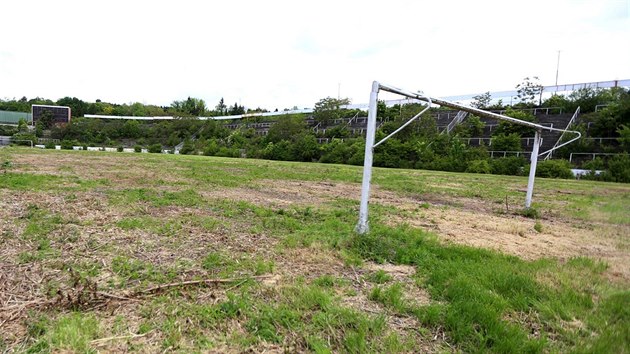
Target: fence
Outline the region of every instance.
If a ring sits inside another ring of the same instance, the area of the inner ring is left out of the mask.
[[[32,124],[32,114],[23,112],[5,111],[0,111],[0,123],[3,124],[17,125],[19,123],[20,119],[24,119],[28,124]]]

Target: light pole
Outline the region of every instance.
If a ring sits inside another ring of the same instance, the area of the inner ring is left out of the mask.
[[[555,81],[556,91],[559,89],[557,87],[558,83],[559,65],[560,59],[560,50],[558,50],[557,62],[556,79]]]

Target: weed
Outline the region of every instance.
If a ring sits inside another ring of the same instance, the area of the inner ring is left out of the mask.
[[[536,220],[536,222],[534,226],[534,230],[538,232],[538,233],[542,233],[543,231],[543,227],[542,222],[541,224],[539,220]]]
[[[393,279],[391,275],[387,274],[384,270],[380,269],[375,272],[371,274],[366,277],[367,280],[373,283],[379,284],[383,284],[388,282],[392,280]]]
[[[535,219],[539,218],[540,217],[540,213],[539,212],[536,208],[532,207],[528,207],[530,208],[525,208],[518,211],[517,210],[517,214],[528,218]]]
[[[57,351],[90,352],[96,352],[90,346],[90,340],[96,339],[100,331],[98,320],[93,316],[80,313],[71,313],[62,316],[54,321],[45,335],[45,340],[53,351]]]
[[[368,299],[378,302],[400,313],[404,313],[408,311],[408,307],[405,303],[403,296],[403,289],[401,283],[396,283],[389,287],[383,288],[378,286],[373,288],[369,295],[368,294]]]
[[[313,281],[314,284],[321,287],[325,287],[329,288],[335,286],[335,279],[333,276],[329,275],[324,275],[317,278]]]

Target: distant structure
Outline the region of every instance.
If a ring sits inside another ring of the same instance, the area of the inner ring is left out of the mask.
[[[54,123],[68,123],[71,118],[71,108],[66,106],[42,105],[32,105],[32,112],[31,110],[33,125],[39,120],[41,119],[44,114],[51,114],[53,124]],[[49,111],[51,113],[45,113]]]
[[[11,126],[18,125],[21,119],[25,120],[28,124],[32,124],[32,117],[31,113],[22,112],[8,111],[0,111],[0,125],[9,125]]]

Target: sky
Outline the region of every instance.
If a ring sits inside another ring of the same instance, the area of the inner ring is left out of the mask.
[[[219,1],[57,0],[11,0],[3,3],[0,19],[0,99],[41,97],[55,100],[65,96],[77,97],[90,102],[100,99],[107,102],[165,105],[190,97],[201,98],[212,109],[222,97],[229,106],[237,103],[248,108],[308,108],[323,97],[347,97],[355,104],[368,102],[372,81],[378,81],[412,91],[421,90],[430,96],[439,97],[481,92],[511,90],[526,77],[538,76],[542,85],[554,85],[558,71],[558,84],[630,79],[630,0],[426,1],[320,0],[316,1],[242,0]]]

